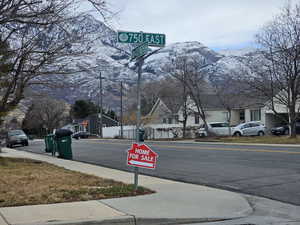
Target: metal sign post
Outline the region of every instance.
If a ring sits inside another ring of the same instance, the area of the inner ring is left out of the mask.
[[[160,50],[160,49],[151,52],[150,54],[146,55],[149,49],[148,46],[161,47],[165,46],[166,36],[163,34],[148,33],[140,32],[118,31],[117,36],[117,41],[120,43],[131,43],[135,44],[140,43],[141,45],[132,50],[132,60],[135,59],[137,60],[138,71],[137,90],[137,111],[136,134],[136,142],[138,146],[140,141],[139,136],[140,129],[141,123],[141,82],[142,68],[145,59]],[[139,168],[133,164],[134,168],[134,190],[136,191],[138,187],[138,180]]]
[[[139,133],[141,121],[141,95],[140,91],[141,85],[141,80],[142,68],[144,61],[144,59],[143,58],[139,58],[138,63],[138,73],[137,90],[137,116],[136,133],[136,143],[139,143]],[[138,185],[138,175],[139,171],[138,167],[135,167],[134,172],[134,189],[136,192]]]

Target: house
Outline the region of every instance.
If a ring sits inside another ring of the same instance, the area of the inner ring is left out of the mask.
[[[267,129],[280,125],[284,122],[282,118],[288,119],[288,111],[287,107],[279,103],[275,104],[276,111],[280,114],[281,118],[275,115],[275,113],[270,109],[270,105],[269,101],[265,98],[257,96],[238,96],[238,98],[235,98],[236,104],[231,110],[231,114],[230,125],[234,126],[244,122],[255,121],[259,121],[265,125]],[[204,102],[206,117],[207,122],[219,122],[228,121],[228,117],[229,113],[222,105],[220,101],[217,96],[212,95],[208,95],[203,98]],[[203,122],[197,112],[194,102],[190,98],[190,106],[193,112],[188,118],[187,125],[190,126],[198,126],[204,123]],[[180,121],[182,118],[182,107],[178,113]]]
[[[237,102],[232,106],[230,113],[231,114],[230,123],[233,126],[237,125],[244,122],[255,121],[260,121],[268,126],[272,126],[274,119],[273,115],[268,115],[266,107],[266,100],[261,98],[240,96],[234,100]],[[219,122],[228,121],[229,116],[229,112],[223,105],[219,97],[215,95],[206,95],[203,99],[202,103],[204,106],[206,117],[206,122]],[[203,122],[198,114],[198,111],[193,100],[189,99],[189,103],[188,104],[190,108],[194,113],[190,114],[188,118],[187,125],[190,126],[198,126],[204,123]],[[181,108],[178,113],[179,115],[179,119],[181,119],[183,113]]]
[[[232,126],[237,125],[244,122],[253,121],[260,121],[265,124],[269,127],[271,127],[278,121],[273,114],[266,107],[266,100],[261,98],[253,97],[238,97],[234,106],[231,110],[231,116],[230,123]],[[156,102],[149,113],[142,119],[148,124],[175,124],[179,125],[183,118],[183,104],[179,104],[174,101],[167,101],[163,98],[158,98]],[[205,109],[206,117],[207,122],[220,122],[227,121],[229,116],[229,112],[225,108],[220,100],[218,96],[211,94],[203,97],[203,104]],[[196,106],[194,102],[191,98],[188,98],[187,103],[188,111],[187,126],[191,127],[195,127],[200,126],[203,122],[200,117]]]
[[[87,117],[86,120],[88,120],[87,130],[91,133],[94,134],[99,134],[100,124],[100,115],[98,114],[94,114]],[[119,122],[103,114],[102,123],[102,127],[108,127],[119,126]]]
[[[82,119],[77,119],[73,120],[72,124],[65,125],[63,128],[68,129],[74,132],[82,131],[86,131],[92,134],[99,134],[100,126],[100,121],[99,114],[94,114]],[[108,127],[119,126],[119,122],[105,115],[104,114],[102,119],[103,127]]]
[[[151,110],[147,115],[142,118],[144,124],[179,124],[179,117],[178,112],[180,108],[182,101],[178,100],[179,99],[177,96],[176,100],[174,97],[166,97],[164,98],[158,98],[153,106]]]

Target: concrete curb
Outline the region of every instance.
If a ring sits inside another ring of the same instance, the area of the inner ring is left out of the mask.
[[[135,220],[131,215],[131,217],[119,219],[112,219],[94,220],[86,220],[68,221],[53,221],[37,223],[33,223],[27,224],[29,223],[15,224],[9,224],[12,225],[135,225]]]
[[[268,144],[252,143],[235,143],[219,142],[207,142],[195,141],[193,142],[197,144],[201,143],[204,144],[221,145],[234,145],[251,146],[262,146],[279,147],[295,147],[299,148],[300,146],[299,144]],[[192,142],[185,142],[187,143],[194,143]],[[184,143],[184,142],[180,142],[183,143]]]
[[[159,219],[157,218],[136,218],[133,216],[128,216],[128,218],[116,219],[93,220],[88,220],[66,221],[51,221],[43,223],[44,222],[38,223],[30,223],[9,224],[10,225],[171,225],[186,224],[195,223],[214,222],[218,222],[230,220],[232,219],[206,218],[198,218],[191,219],[183,218],[176,218],[172,219],[164,218]],[[236,219],[238,218],[233,218]]]
[[[214,141],[210,141],[212,142],[206,141],[198,141],[194,140],[188,141],[161,141],[149,140],[145,140],[145,143],[173,143],[192,144],[202,144],[221,145],[232,145],[251,146],[261,146],[280,147],[295,147],[299,148],[300,146],[300,144],[271,144],[253,143],[233,143]],[[135,142],[133,140],[125,139],[87,139],[85,140],[98,141],[108,141],[112,140],[122,142],[131,141]]]

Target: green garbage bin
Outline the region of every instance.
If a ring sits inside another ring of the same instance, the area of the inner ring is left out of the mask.
[[[45,147],[46,145],[45,149],[45,152],[50,153],[52,153],[54,149],[54,135],[52,134],[48,134],[50,135],[46,135],[44,139],[45,139]]]
[[[141,128],[139,130],[139,137],[138,135],[139,139],[139,142],[144,142],[144,140],[145,130]]]
[[[55,138],[56,140],[56,144],[57,150],[59,154],[58,158],[59,157],[60,158],[72,160],[73,156],[72,155],[72,149],[71,145],[72,143],[71,136],[66,136],[57,138]]]

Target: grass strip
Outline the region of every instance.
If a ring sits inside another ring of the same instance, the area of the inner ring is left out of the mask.
[[[300,139],[299,137],[295,138],[291,138],[288,136],[272,136],[266,135],[266,136],[259,137],[261,136],[241,137],[210,137],[200,138],[195,141],[200,142],[217,142],[236,143],[248,143],[267,144],[300,144]]]
[[[26,205],[47,204],[67,202],[114,198],[133,196],[148,194],[153,193],[153,191],[142,187],[138,187],[137,191],[134,191],[134,186],[109,179],[104,179],[96,176],[88,175],[83,173],[72,171],[47,163],[28,159],[16,158],[10,158],[0,157],[0,207],[21,206]]]

